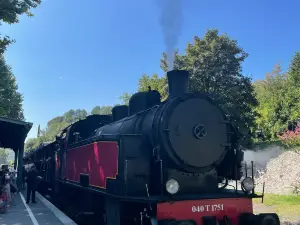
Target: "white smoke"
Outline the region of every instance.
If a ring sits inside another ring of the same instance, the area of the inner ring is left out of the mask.
[[[162,27],[167,56],[168,68],[169,71],[173,69],[173,63],[174,65],[176,47],[178,42],[178,39],[181,33],[183,20],[182,4],[182,0],[157,0],[157,4],[160,10],[160,23]]]
[[[268,163],[273,159],[277,158],[280,155],[285,151],[283,147],[275,145],[271,145],[266,148],[262,148],[257,147],[254,149],[245,149],[244,152],[244,161],[242,165],[243,166],[243,170],[242,170],[244,177],[246,171],[245,167],[247,164],[247,174],[248,176],[252,176],[251,160],[252,162],[253,160],[253,170],[256,182],[259,183],[258,178],[262,176],[261,175],[265,173],[267,168]],[[231,186],[227,188],[231,189],[235,186],[235,182],[233,181],[228,182]],[[258,190],[256,191],[262,191],[262,184],[258,185],[257,186]]]
[[[279,146],[273,145],[274,146],[270,146],[265,149],[255,149],[255,151],[251,150],[248,150],[244,151],[244,160],[249,166],[251,165],[251,161],[253,161],[256,169],[259,170],[265,170],[268,162],[272,159],[276,158],[277,157],[282,153],[284,152],[284,149],[283,148]]]

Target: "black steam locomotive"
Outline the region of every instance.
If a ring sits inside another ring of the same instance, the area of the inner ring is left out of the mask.
[[[34,162],[39,164],[42,171],[49,174],[51,178],[44,182],[43,189],[52,190],[52,198],[57,196],[69,205],[79,204],[83,211],[89,210],[96,214],[100,225],[105,223],[110,225],[131,224],[191,225],[228,224],[238,225],[263,224],[270,222],[275,225],[280,223],[277,214],[253,215],[252,198],[259,196],[254,193],[254,182],[253,177],[245,177],[242,182],[242,190],[238,190],[238,185],[232,189],[228,189],[228,180],[240,180],[242,176],[241,163],[243,159],[243,152],[239,149],[237,132],[231,123],[227,119],[222,109],[218,107],[208,95],[201,93],[188,93],[188,72],[175,70],[168,72],[169,95],[166,101],[161,102],[161,96],[157,91],[153,90],[137,93],[130,98],[129,106],[116,106],[112,111],[112,116],[94,115],[73,124],[65,129],[56,141],[40,148],[24,158],[26,163]]]

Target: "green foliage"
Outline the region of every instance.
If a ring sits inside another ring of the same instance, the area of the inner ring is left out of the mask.
[[[1,33],[0,36],[0,56],[2,56],[5,51],[10,44],[14,42],[15,41],[11,40],[8,36],[1,37]]]
[[[127,105],[129,105],[129,101],[132,95],[133,94],[125,93],[123,95],[118,98],[122,101],[122,104]]]
[[[101,106],[97,106],[93,108],[91,112],[92,115],[96,114],[101,115],[110,115],[112,112],[111,111],[113,107],[111,106],[107,106],[99,107]]]
[[[0,148],[0,159],[1,159],[5,162],[6,162],[9,154],[7,149]]]
[[[271,206],[273,212],[278,213],[278,215],[288,220],[289,219],[293,221],[294,220],[300,215],[300,206],[299,208],[300,202],[300,195],[284,195],[270,194],[266,193],[264,197],[264,203],[262,203],[266,206]],[[253,202],[257,204],[261,203],[261,199],[256,198],[258,199],[253,199]],[[256,212],[259,213],[263,213],[261,212]]]
[[[21,120],[24,120],[22,105],[23,98],[21,94],[17,91],[18,87],[14,76],[10,67],[6,63],[3,57],[3,54],[7,48],[9,44],[15,42],[7,36],[3,36],[0,32],[0,116],[3,116]],[[29,10],[36,7],[42,2],[39,0],[0,0],[0,26],[2,21],[9,24],[17,23],[19,22],[18,17],[25,13],[29,16],[33,15]]]
[[[254,83],[255,91],[259,103],[256,111],[258,114],[256,121],[260,129],[262,129],[265,136],[268,140],[274,140],[278,138],[278,135],[285,131],[289,123],[297,120],[300,116],[300,53],[297,51],[292,61],[289,70],[285,73],[283,73],[279,65],[276,64],[272,72],[266,75],[264,80],[261,80]],[[298,145],[298,139],[291,134],[287,136],[286,132],[280,138],[284,145],[291,147]],[[286,138],[282,138],[285,134]]]
[[[29,16],[33,16],[33,15],[30,11],[30,9],[35,8],[41,3],[41,0],[1,0],[0,3],[0,26],[2,21],[9,24],[18,23],[19,21],[18,17],[23,14],[25,13]],[[14,41],[15,40],[11,40],[8,36],[1,37],[1,32],[0,34],[0,56],[2,55],[7,48],[9,44],[13,43]]]
[[[264,80],[261,80],[254,83],[255,91],[257,99],[259,103],[256,109],[257,113],[258,113],[256,121],[259,127],[263,132],[267,139],[272,139],[277,138],[277,133],[285,129],[290,115],[290,109],[288,105],[286,91],[288,89],[287,84],[287,74],[283,73],[279,65],[275,65],[275,66],[272,72],[267,74]]]
[[[70,110],[63,115],[64,119],[63,119],[66,123],[70,124],[81,119],[83,119],[87,116],[87,112],[83,109],[82,110],[80,109],[74,110],[72,109]]]
[[[145,74],[144,73],[140,79],[139,78],[138,85],[138,91],[148,91],[148,87],[149,87],[153,90],[155,90],[159,91],[162,97],[162,100],[166,99],[168,95],[168,92],[167,79],[165,76],[160,78],[157,74],[153,74],[151,77]]]
[[[52,119],[47,123],[47,127],[43,130],[41,128],[39,134],[41,135],[36,138],[32,138],[27,140],[25,144],[25,151],[29,151],[34,149],[38,147],[41,143],[54,141],[56,136],[60,134],[64,128],[79,120],[83,119],[89,114],[83,109],[79,109],[75,110],[71,109],[65,113],[61,116],[58,116]],[[99,107],[101,106],[97,106],[92,109],[91,114],[94,114],[107,115],[111,114],[112,106],[107,106]]]
[[[229,119],[237,124],[238,129],[246,142],[243,144],[247,144],[250,139],[250,130],[255,128],[255,112],[253,110],[257,103],[254,93],[254,90],[250,78],[242,75],[242,70],[241,65],[248,55],[242,48],[240,48],[235,40],[231,40],[226,34],[222,35],[218,35],[218,30],[212,29],[214,30],[208,30],[203,39],[196,36],[193,44],[189,43],[185,54],[181,55],[177,53],[174,65],[174,69],[184,69],[190,72],[189,90],[192,92],[205,92],[210,94],[220,105],[225,111]],[[161,62],[161,68],[166,72],[168,68],[166,57],[164,53]]]
[[[83,119],[87,116],[87,112],[83,109],[79,109],[75,110],[72,109],[68,111],[62,116],[59,116],[52,119],[47,123],[47,127],[43,130],[40,130],[40,136],[36,138],[32,138],[27,140],[25,144],[25,151],[29,151],[38,147],[41,143],[46,142],[54,141],[56,136],[60,134],[62,130],[71,124],[79,120]]]
[[[297,52],[294,56],[291,63],[290,67],[288,71],[287,86],[286,93],[287,99],[286,99],[288,107],[290,108],[290,120],[292,121],[297,120],[300,116],[300,52]]]
[[[15,76],[13,74],[11,69],[6,63],[3,57],[0,56],[0,116],[3,116],[15,119],[23,120],[24,118],[22,106],[23,97],[22,96],[18,91],[18,86],[16,82]]]
[[[300,87],[300,52],[296,52],[296,53],[293,58],[288,72],[289,74],[289,79],[290,85],[291,85],[295,86]]]
[[[19,21],[18,17],[23,14],[25,13],[29,16],[33,16],[33,15],[30,11],[31,8],[36,8],[41,2],[41,0],[1,0],[0,5],[0,20],[2,21],[10,24],[14,23],[18,23]]]
[[[39,139],[40,137],[36,138],[31,138],[26,141],[25,146],[25,152],[27,152],[37,147],[39,143]]]

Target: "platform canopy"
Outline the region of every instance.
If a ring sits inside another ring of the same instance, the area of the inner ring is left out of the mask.
[[[24,143],[28,133],[31,129],[32,127],[32,123],[22,121],[3,117],[0,117],[0,148],[9,148],[15,150],[24,148]]]

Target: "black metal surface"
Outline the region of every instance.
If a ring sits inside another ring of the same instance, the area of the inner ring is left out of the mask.
[[[225,189],[219,192],[207,194],[208,193],[190,194],[180,195],[176,196],[172,196],[150,195],[150,197],[146,196],[148,195],[142,196],[128,196],[111,194],[107,193],[104,189],[100,189],[95,187],[90,186],[87,188],[83,187],[78,183],[70,181],[63,180],[59,180],[60,183],[71,186],[90,192],[98,193],[104,195],[116,198],[120,200],[120,201],[129,202],[153,203],[174,201],[191,200],[213,199],[226,198],[256,198],[261,197],[256,195],[254,196],[251,195],[247,196],[241,191],[229,190]]]
[[[129,107],[126,105],[119,105],[121,106],[116,106],[112,108],[112,113],[113,121],[117,121],[122,119],[128,116],[129,114]]]
[[[227,124],[222,122],[224,118],[222,111],[211,103],[205,95],[195,94],[187,94],[180,98],[174,98],[161,105],[138,113],[134,115],[104,126],[100,128],[96,131],[96,136],[107,135],[130,134],[140,134],[146,137],[148,141],[145,141],[145,146],[150,145],[151,151],[156,146],[160,146],[159,154],[163,157],[165,156],[179,167],[194,172],[204,172],[217,166],[223,159],[227,151],[227,144],[228,139]],[[195,137],[195,127],[205,126],[205,136],[199,138]]]
[[[133,94],[129,101],[129,114],[130,116],[142,111],[146,110],[156,105],[159,105],[160,103],[161,97],[159,92],[155,90],[150,90],[146,92],[140,92]]]
[[[96,131],[94,139],[101,141],[108,140],[107,138],[111,137],[118,141],[122,135],[126,135],[130,136],[141,135],[135,142],[136,144],[142,141],[141,146],[138,151],[142,152],[146,157],[145,161],[140,155],[135,165],[138,169],[140,164],[146,164],[153,161],[162,160],[164,166],[163,171],[163,183],[155,176],[150,175],[151,179],[145,180],[142,182],[160,184],[164,183],[172,176],[168,171],[173,169],[186,173],[183,177],[178,173],[174,179],[179,179],[181,176],[185,182],[181,184],[181,191],[185,192],[193,190],[196,192],[207,190],[213,190],[217,185],[217,173],[212,174],[208,171],[214,170],[218,167],[231,148],[231,134],[229,130],[230,123],[227,122],[222,111],[207,95],[194,93],[171,98],[161,104],[137,113],[133,115],[106,125],[101,127]],[[230,150],[230,154],[227,158],[227,163],[222,165],[222,171],[224,175],[234,177],[236,172],[233,166],[236,162],[235,153]],[[159,172],[159,165],[154,162],[152,168],[143,172],[139,177],[147,177],[151,174]],[[124,155],[120,155],[120,162],[127,161],[127,173],[120,173],[120,178],[125,175],[130,177],[129,165],[134,161],[125,157]],[[192,188],[189,184],[191,178],[184,178],[190,176],[203,177],[203,179],[198,179]],[[150,192],[158,193],[154,185],[150,185],[152,188]],[[127,147],[121,147],[120,152],[127,151]],[[120,171],[124,170],[124,165],[119,167]],[[203,187],[203,189],[198,189],[195,187]],[[124,182],[129,182],[123,177]],[[206,182],[209,180],[215,182]]]
[[[225,117],[219,109],[205,98],[195,95],[184,97],[175,100],[166,111],[164,115],[164,122],[161,127],[167,135],[165,135],[166,141],[169,142],[170,148],[164,147],[170,151],[173,151],[173,155],[181,161],[181,164],[185,164],[191,167],[200,168],[211,167],[211,165],[217,165],[223,158],[227,150],[222,145],[227,142],[227,125],[220,123]]]
[[[94,115],[77,122],[65,129],[57,141],[59,148],[57,155],[61,165],[65,165],[65,152],[81,146],[100,141],[111,141],[118,142],[119,147],[118,166],[118,174],[116,179],[107,179],[107,189],[101,192],[109,195],[135,197],[147,197],[148,191],[151,196],[158,196],[162,199],[169,195],[165,189],[165,184],[170,178],[178,181],[180,185],[180,191],[175,195],[182,196],[190,194],[218,192],[218,177],[238,178],[239,156],[240,151],[233,151],[236,147],[231,135],[235,133],[223,112],[212,100],[208,95],[199,93],[187,93],[188,75],[186,71],[173,71],[168,73],[170,96],[167,100],[161,103],[159,92],[151,90],[135,94],[130,100],[129,109],[131,116],[123,118],[126,114],[127,106],[118,106],[113,109],[113,119],[109,116]],[[58,178],[66,168],[60,167]],[[46,155],[46,150],[41,151]],[[149,186],[149,191],[145,189]]]
[[[31,129],[32,125],[32,123],[30,123],[18,120],[2,117],[0,117],[0,147],[2,148],[6,148],[15,149],[15,150],[23,148],[24,143],[28,133]]]
[[[82,140],[85,140],[90,137],[94,135],[96,129],[107,124],[112,122],[112,116],[110,115],[91,115],[82,120],[81,120],[75,123],[69,128],[68,145],[70,145],[78,142]],[[77,139],[76,137],[76,133],[78,137]]]
[[[205,216],[201,219],[203,220],[203,225],[216,225],[218,224],[216,216]]]
[[[168,72],[167,71],[168,84],[169,98],[180,96],[185,94],[188,90],[188,82],[189,76],[188,71],[180,70],[173,70]]]
[[[80,174],[80,185],[82,185],[84,187],[89,187],[90,183],[89,182],[89,174]]]

